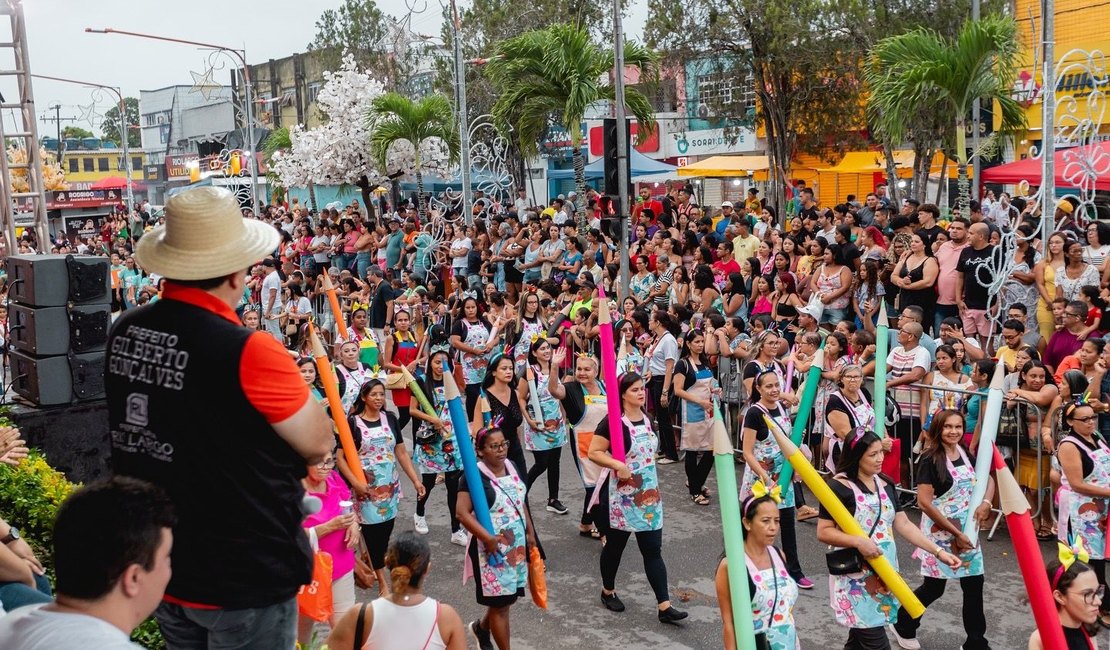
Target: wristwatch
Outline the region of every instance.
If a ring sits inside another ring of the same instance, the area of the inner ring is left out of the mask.
[[[18,529],[14,527],[10,527],[9,534],[2,539],[0,539],[0,543],[6,545],[18,540],[22,538]]]

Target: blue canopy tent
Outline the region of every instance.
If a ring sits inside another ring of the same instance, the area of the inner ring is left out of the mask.
[[[675,173],[678,167],[649,158],[633,149],[630,155],[629,161],[631,168],[630,172],[632,177]],[[586,180],[595,179],[600,179],[604,177],[604,159],[600,158],[585,166],[585,176]],[[550,170],[548,174],[548,180],[574,180],[574,169],[566,169]]]

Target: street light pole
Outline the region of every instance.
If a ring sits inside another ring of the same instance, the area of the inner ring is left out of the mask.
[[[456,93],[458,105],[460,140],[460,179],[462,187],[462,208],[464,220],[468,226],[473,224],[472,198],[470,160],[470,142],[468,121],[465,74],[465,62],[463,58],[461,43],[461,22],[457,7],[456,0],[451,0],[453,53],[456,79]],[[413,146],[420,146],[416,142]]]
[[[117,97],[120,116],[120,128],[121,146],[123,154],[127,181],[125,185],[126,191],[128,210],[133,210],[135,206],[132,186],[133,178],[133,172],[130,155],[128,139],[130,126],[126,114],[126,104],[120,88],[102,84],[78,80],[35,74],[31,77],[67,83],[106,90],[112,93]],[[61,147],[59,143],[59,165],[61,162]]]
[[[245,89],[245,117],[247,124],[248,153],[250,158],[251,178],[251,192],[252,210],[255,215],[259,215],[259,204],[257,195],[258,175],[254,136],[253,119],[253,94],[251,85],[249,67],[247,63],[245,49],[237,49],[215,44],[163,36],[106,28],[101,29],[85,28],[86,33],[117,34],[155,40],[191,45],[227,53],[237,58],[242,66]]]
[[[629,163],[628,154],[629,148],[625,96],[623,40],[623,32],[620,0],[613,0],[614,34],[614,114],[616,125],[616,138],[618,181],[618,210],[620,245],[620,297],[622,301],[629,295],[630,280],[629,247],[629,234],[628,230],[631,211],[628,182],[629,176]]]
[[[1055,229],[1054,221],[1056,200],[1055,195],[1055,132],[1056,90],[1054,40],[1054,0],[1041,0],[1042,18],[1042,54],[1043,58],[1042,101],[1042,143],[1041,147],[1042,165],[1042,180],[1040,189],[1042,197],[1042,235],[1044,242]]]
[[[973,101],[971,121],[972,127],[972,149],[975,154],[973,160],[971,198],[977,201],[981,201],[980,189],[981,185],[981,156],[979,156],[981,119],[980,106],[980,98],[976,97]],[[980,0],[972,0],[971,7],[971,19],[977,22],[980,18]],[[965,218],[970,218],[970,214],[961,216]]]

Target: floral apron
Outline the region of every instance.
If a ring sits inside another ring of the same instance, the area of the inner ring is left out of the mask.
[[[1106,558],[1106,536],[1109,499],[1082,495],[1071,489],[1065,473],[1061,471],[1061,487],[1058,493],[1059,507],[1058,536],[1061,542],[1073,548],[1083,547],[1089,554],[1090,560],[1100,560]],[[1081,439],[1068,435],[1061,442],[1069,440],[1092,461],[1093,471],[1085,477],[1085,481],[1101,488],[1110,487],[1110,449],[1100,437],[1095,437],[1095,449],[1090,449]]]
[[[461,457],[453,431],[444,388],[442,384],[432,389],[432,403],[438,418],[445,423],[443,434],[433,442],[424,444],[416,444],[414,451],[414,463],[419,473],[424,474],[436,474],[459,470],[462,466]],[[433,427],[429,423],[421,421],[418,431],[424,431]]]
[[[767,551],[772,563],[772,567],[761,571],[745,553],[745,558],[748,574],[755,586],[755,593],[751,600],[755,634],[765,634],[772,650],[797,650],[800,646],[792,612],[799,593],[797,583],[791,578],[782,559],[773,547],[768,547]]]
[[[370,497],[366,499],[359,499],[358,519],[360,524],[377,524],[392,520],[396,517],[400,493],[399,470],[395,455],[395,439],[384,413],[380,415],[380,428],[371,428],[365,419],[355,415],[353,419],[361,435],[361,444],[359,450],[360,461],[370,490]]]
[[[563,415],[560,403],[550,392],[549,385],[549,376],[542,373],[534,365],[532,369],[535,376],[535,388],[537,392],[544,423],[548,430],[536,431],[528,423],[526,418],[523,424],[524,434],[524,448],[530,451],[542,451],[560,448],[566,445],[568,441],[568,432],[565,418]],[[529,413],[534,417],[535,413]]]
[[[488,364],[488,357],[484,354],[478,355],[462,352],[459,357],[465,384],[469,385],[482,383]],[[490,332],[483,322],[471,323],[463,319],[463,326],[466,330],[466,336],[463,342],[470,346],[481,349],[487,345]]]
[[[394,365],[406,366],[417,359],[418,351],[415,338],[412,332],[396,332],[393,334],[394,344],[392,361]],[[403,388],[391,389],[391,394],[394,405],[400,409],[407,410],[411,403],[412,393],[406,384]]]
[[[847,406],[850,412],[850,418],[852,429],[849,435],[856,436],[864,432],[875,431],[875,418],[874,409],[860,393],[860,403],[854,404],[844,396],[843,392],[838,390],[833,393]],[[826,437],[830,438],[829,451],[825,461],[825,467],[829,472],[836,473],[835,466],[835,461],[843,447],[843,442],[836,435],[831,427],[826,427],[825,433]]]
[[[542,336],[546,329],[541,321],[538,318],[533,322],[521,317],[521,333],[520,338],[513,350],[513,355],[516,374],[522,376],[524,373],[528,364],[528,353],[535,337]]]
[[[876,628],[895,622],[899,604],[892,593],[880,593],[887,588],[866,562],[862,573],[829,577],[830,603],[838,624],[851,628]],[[855,519],[865,531],[875,528],[871,538],[897,572],[898,568],[897,548],[893,537],[893,526],[896,512],[886,493],[885,482],[875,476],[876,493],[865,493],[852,481],[848,481],[855,496]],[[841,479],[845,475],[836,475]]]
[[[628,342],[629,352],[625,355],[617,360],[617,371],[618,375],[628,373],[635,373],[643,376],[645,365],[645,358],[633,342]]]
[[[962,528],[966,517],[973,516],[974,510],[971,506],[970,500],[975,483],[974,467],[963,447],[957,447],[964,464],[958,467],[954,465],[951,459],[946,458],[947,470],[952,479],[952,486],[942,496],[934,498],[933,505],[951,522]],[[982,575],[984,572],[982,547],[976,547],[959,556],[963,563],[960,568],[953,570],[941,562],[933,555],[921,549],[915,549],[913,556],[921,561],[921,573],[924,577],[951,579]],[[951,552],[953,535],[946,530],[934,528],[934,521],[923,512],[921,518],[920,528],[928,539],[944,550]]]
[[[587,393],[585,388],[578,384],[582,391],[585,405],[583,415],[580,421],[572,427],[575,437],[579,471],[584,484],[587,489],[592,489],[596,486],[604,470],[588,458],[589,449],[597,425],[607,414],[607,405],[605,389],[604,385],[598,380],[598,384],[603,393],[599,395],[592,395]]]
[[[364,384],[376,376],[370,369],[364,368],[360,365],[357,369],[352,370],[341,364],[335,366],[337,373],[343,377],[344,381],[344,392],[341,397],[341,401],[345,414],[350,411],[357,400],[359,392]]]
[[[493,528],[507,540],[508,544],[500,543],[498,553],[491,558],[482,544],[470,534],[468,544],[477,544],[479,579],[483,595],[489,597],[517,595],[519,590],[527,588],[527,572],[526,527],[523,517],[526,501],[526,486],[511,462],[506,462],[507,476],[497,478],[483,463],[479,461],[478,468],[489,479],[495,495],[490,511]],[[471,577],[473,569],[468,550],[464,565],[464,583]]]
[[[754,453],[757,460],[763,468],[771,477],[773,483],[777,484],[780,475],[787,462],[773,435],[769,431],[764,440],[755,440]],[[785,410],[779,405],[776,417],[772,416],[761,404],[757,403],[750,408],[758,409],[768,416],[772,423],[780,432],[789,437],[791,432],[791,425],[789,417]],[[740,500],[746,499],[751,494],[753,485],[759,479],[759,475],[750,468],[745,465],[744,474],[740,492]],[[793,508],[795,503],[794,492],[794,482],[790,481],[783,489],[781,500],[778,504],[779,509]]]
[[[706,451],[712,449],[712,431],[715,419],[712,413],[707,413],[702,406],[691,401],[683,400],[683,425],[680,438],[680,449],[686,451]],[[686,391],[698,399],[708,398],[713,399],[712,393],[715,383],[711,368],[703,367],[695,371],[695,383]],[[690,367],[695,368],[691,362]]]
[[[644,532],[661,529],[663,524],[663,508],[655,464],[655,452],[658,439],[646,418],[640,426],[633,426],[626,417],[621,419],[630,432],[631,444],[627,450],[625,463],[631,471],[631,477],[626,480],[618,479],[615,472],[606,472],[609,485],[609,523],[612,528],[629,532]],[[623,435],[618,428],[615,434]]]

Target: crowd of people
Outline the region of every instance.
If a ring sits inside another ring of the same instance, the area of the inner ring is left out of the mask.
[[[965,517],[974,517],[984,531],[996,524],[993,479],[983,503],[970,503],[987,389],[999,363],[1005,367],[1005,405],[996,443],[1028,494],[1039,536],[1089,560],[1048,567],[1070,647],[1090,647],[1088,624],[1110,625],[1110,611],[1098,608],[1105,586],[1106,522],[1110,504],[1110,402],[1109,349],[1110,225],[1082,220],[1071,198],[1055,204],[1055,231],[1045,238],[1036,205],[1004,194],[972,202],[966,215],[908,198],[895,206],[884,188],[826,209],[802,183],[780,202],[761,200],[754,187],[743,202],[699,207],[693,188],[675,184],[659,197],[643,186],[633,204],[629,235],[630,283],[620,281],[620,234],[593,191],[535,206],[522,191],[513,203],[478,196],[471,221],[457,214],[354,202],[313,211],[297,204],[268,206],[250,225],[262,254],[238,277],[212,253],[210,274],[143,255],[143,238],[154,239],[193,213],[167,205],[167,224],[134,224],[123,218],[88,252],[111,256],[118,331],[153,326],[137,307],[151,303],[189,303],[241,324],[247,343],[213,345],[200,360],[241,347],[272,373],[228,382],[296,453],[265,452],[278,468],[255,469],[269,481],[284,467],[321,506],[302,520],[303,538],[273,551],[321,550],[333,555],[333,643],[369,639],[370,647],[463,647],[465,630],[485,649],[511,647],[510,608],[527,591],[529,550],[543,547],[531,519],[534,505],[556,516],[575,513],[578,534],[598,541],[599,599],[609,611],[623,612],[616,579],[627,542],[634,533],[661,623],[677,624],[688,616],[672,604],[663,554],[664,521],[660,466],[682,462],[689,501],[709,506],[714,411],[719,407],[736,448],[749,585],[757,634],[774,650],[797,648],[807,634],[791,614],[799,591],[815,588],[805,572],[830,574],[832,621],[848,629],[846,648],[917,648],[921,620],[908,616],[863,559],[884,556],[897,567],[897,541],[913,545],[923,579],[915,594],[926,605],[942,597],[948,580],[961,582],[966,650],[988,649],[982,550],[963,534]],[[794,483],[775,489],[786,461],[768,427],[787,433],[806,415],[805,447],[867,536],[848,535]],[[422,536],[441,532],[457,545],[485,616],[464,626],[453,611],[420,594],[429,554]],[[342,403],[361,469],[341,450],[287,429],[290,421],[329,406],[311,346],[310,325],[324,339]],[[189,607],[209,605],[232,609],[257,602],[223,600],[175,577],[157,614],[164,627],[198,618]],[[608,294],[620,379],[608,387],[600,376],[599,287]],[[480,524],[460,454],[462,444],[475,449],[494,535]],[[799,558],[797,522],[817,518],[816,540],[833,547],[823,568]],[[734,638],[726,560],[716,574],[725,642]],[[451,530],[434,531],[426,516],[430,495],[442,484]],[[450,383],[462,390],[470,431],[454,431],[447,404]],[[580,506],[560,490],[564,447],[581,480]],[[396,525],[403,473],[417,500],[412,525]],[[797,412],[814,361],[821,363],[812,413]],[[436,643],[398,640],[406,623],[439,632]],[[116,471],[158,483],[158,474],[125,456]],[[879,311],[889,315],[888,357],[876,359]],[[888,437],[875,436],[875,399],[885,399]],[[356,581],[381,595],[370,607],[355,607]],[[427,412],[401,377],[412,374],[435,414]],[[278,366],[278,350],[299,372],[299,389]],[[624,416],[618,429],[605,407],[615,392]],[[297,638],[307,642],[315,622],[302,614]],[[887,396],[874,396],[875,374],[886,373]],[[624,460],[611,455],[612,435],[623,435]],[[210,305],[197,291],[215,293],[228,307]],[[280,562],[292,580],[301,573],[296,563]],[[254,506],[277,508],[278,502],[251,496]],[[208,241],[220,250],[247,240]],[[917,525],[904,512],[911,507],[922,511]],[[186,506],[179,519],[202,517]]]

